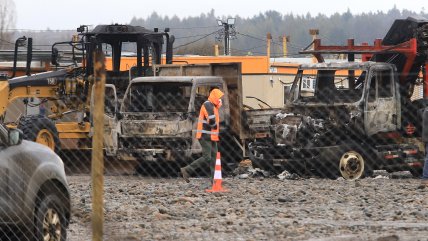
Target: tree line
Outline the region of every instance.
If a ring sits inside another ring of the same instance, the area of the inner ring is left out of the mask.
[[[283,14],[277,11],[267,11],[251,17],[245,18],[238,16],[232,16],[236,19],[231,38],[231,55],[265,55],[267,46],[266,36],[269,32],[272,36],[271,47],[271,57],[283,57],[282,36],[288,36],[288,57],[298,57],[298,51],[304,48],[311,43],[312,39],[309,29],[318,29],[323,44],[330,44],[341,45],[346,44],[347,39],[354,38],[356,44],[367,42],[372,44],[375,38],[383,38],[395,19],[406,18],[410,16],[428,18],[428,15],[423,8],[419,13],[407,10],[399,10],[395,7],[385,12],[381,11],[357,14],[353,14],[349,9],[343,13],[336,13],[330,16],[320,14],[313,16],[309,13],[305,15],[298,15],[291,13]],[[170,34],[175,35],[174,54],[214,55],[214,44],[220,45],[220,55],[223,51],[222,47],[224,43],[222,32],[223,27],[217,24],[217,20],[226,20],[229,16],[217,16],[214,9],[209,12],[191,17],[181,18],[174,16],[162,16],[154,11],[149,17],[133,17],[128,24],[142,26],[148,29],[158,28],[161,32],[166,28],[170,28]],[[71,40],[74,31],[45,30],[47,31],[14,31],[2,37],[1,49],[13,49],[14,40],[22,36],[33,37],[34,49],[48,50],[54,42]]]
[[[233,55],[266,55],[267,42],[266,37],[269,32],[272,36],[271,47],[271,56],[283,57],[282,36],[288,36],[288,56],[292,57],[297,55],[298,51],[304,48],[312,42],[312,37],[309,33],[309,29],[318,29],[322,43],[327,44],[341,45],[346,44],[347,39],[354,38],[356,44],[367,42],[371,44],[377,38],[383,38],[395,20],[410,17],[419,17],[428,18],[428,14],[422,9],[419,13],[407,10],[399,10],[395,7],[385,12],[381,11],[357,14],[352,14],[350,10],[344,13],[336,13],[330,16],[320,14],[313,16],[309,13],[305,15],[296,15],[291,13],[283,14],[277,11],[268,11],[249,18],[234,16],[236,20],[234,25],[236,34],[231,40],[231,51]],[[210,12],[201,14],[200,16],[183,18],[162,16],[155,12],[146,18],[133,18],[129,24],[139,25],[149,28],[164,28],[169,27],[176,38],[175,46],[177,54],[213,55],[214,51],[213,44],[219,44],[221,48],[225,41],[219,41],[222,27],[217,25],[217,19],[226,20],[228,16],[218,17],[212,9]]]

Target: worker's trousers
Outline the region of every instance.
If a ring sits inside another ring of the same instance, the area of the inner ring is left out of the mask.
[[[214,174],[216,158],[217,153],[218,149],[217,142],[215,141],[200,139],[199,141],[202,147],[202,156],[185,167],[184,167],[187,172],[190,173],[195,174],[197,168],[203,171],[209,166],[210,170],[210,177],[213,178]]]
[[[425,144],[425,151],[426,155],[425,156],[425,160],[423,170],[423,177],[421,178],[426,179],[428,180],[428,142],[426,143]]]

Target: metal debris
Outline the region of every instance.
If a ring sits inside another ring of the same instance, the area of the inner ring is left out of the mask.
[[[300,179],[300,176],[299,175],[295,173],[291,173],[286,170],[281,173],[277,175],[278,179],[283,180],[296,180]]]
[[[253,167],[250,160],[243,160],[245,161],[241,161],[237,168],[232,172],[238,177],[238,178],[243,179],[258,177],[267,177],[271,176],[271,173],[269,171],[263,170],[259,168],[253,168]]]

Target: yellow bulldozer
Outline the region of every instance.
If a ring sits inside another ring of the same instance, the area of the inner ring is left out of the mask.
[[[172,63],[172,50],[174,37],[168,33],[170,29],[160,32],[156,29],[149,30],[140,26],[116,25],[99,25],[90,31],[87,26],[80,26],[77,30],[77,35],[70,41],[56,43],[52,45],[51,61],[54,70],[35,74],[31,74],[31,39],[22,38],[18,41],[27,41],[26,45],[28,46],[26,75],[12,78],[3,77],[0,81],[0,115],[2,122],[11,127],[16,127],[22,130],[25,139],[44,144],[57,152],[61,150],[86,149],[91,149],[91,93],[94,77],[94,65],[93,54],[96,49],[101,49],[105,55],[110,57],[107,63],[106,83],[116,86],[117,98],[121,99],[131,79],[142,76],[151,76],[155,74],[154,66],[161,63],[162,50],[166,48],[166,64]],[[121,59],[123,55],[136,58],[136,66],[128,66],[125,71],[121,70]],[[14,66],[16,69],[16,57]]]

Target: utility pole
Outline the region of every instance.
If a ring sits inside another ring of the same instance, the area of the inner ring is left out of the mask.
[[[225,22],[221,20],[217,20],[218,25],[223,27],[223,32],[219,34],[221,35],[222,33],[224,36],[224,55],[229,56],[231,55],[231,49],[230,38],[236,36],[236,32],[234,31],[235,19],[236,18],[228,18],[226,22]]]
[[[289,36],[284,35],[278,38],[280,39],[278,40],[282,41],[283,51],[283,57],[286,58],[288,54],[288,51],[287,44],[289,41]]]
[[[267,57],[269,61],[271,54],[271,43],[272,37],[271,33],[267,33],[266,37],[267,41]]]
[[[319,30],[320,29],[309,29],[309,33],[312,37],[313,42],[318,38]],[[317,62],[317,59],[314,57],[312,57],[312,62],[315,63]]]
[[[224,55],[229,56],[231,52],[230,51],[230,42],[229,29],[229,25],[227,23],[223,23],[224,31],[225,32],[224,37]]]
[[[214,46],[214,56],[217,56],[215,57],[219,56],[219,46],[220,45],[216,44]]]

